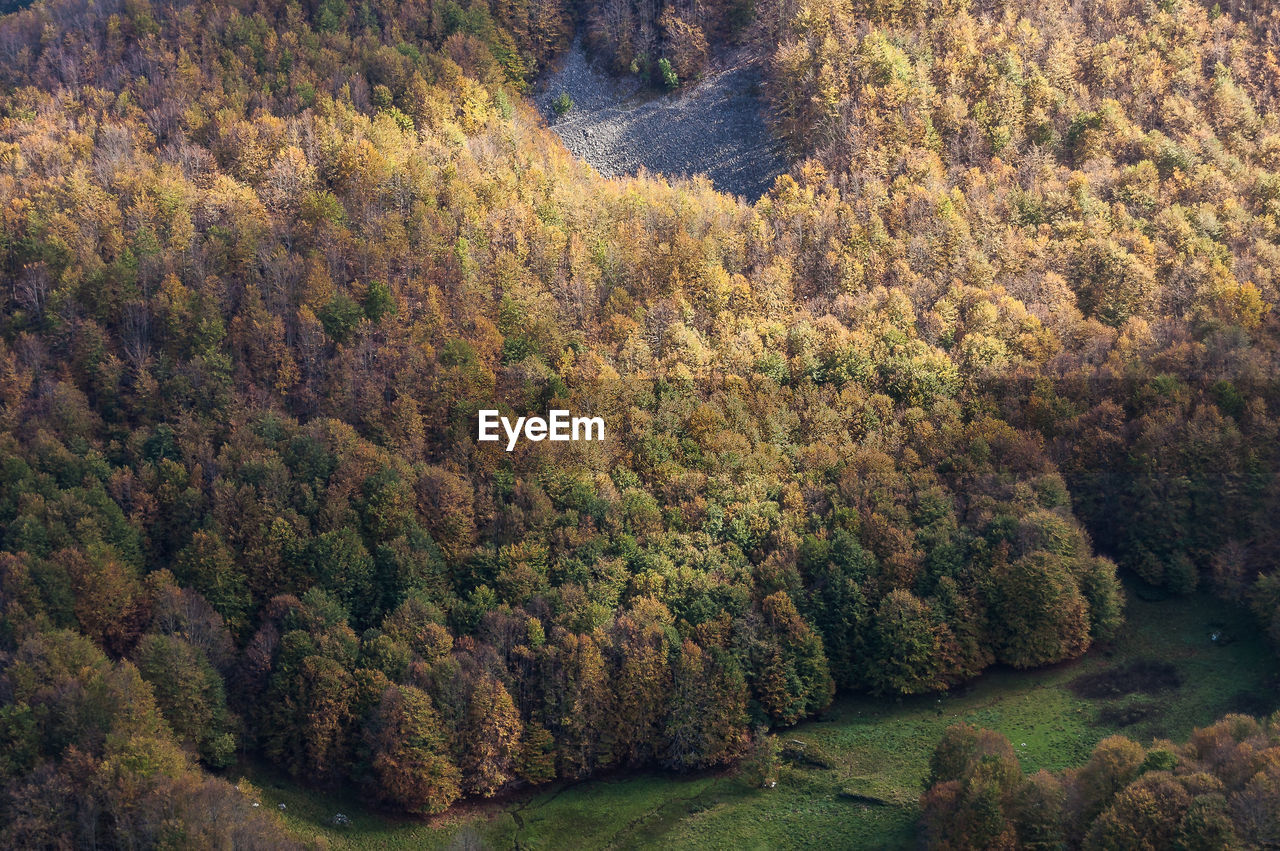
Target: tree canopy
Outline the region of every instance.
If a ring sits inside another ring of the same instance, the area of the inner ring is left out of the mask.
[[[840,690],[894,696],[948,689],[999,663],[1025,668],[1069,659],[1114,636],[1124,614],[1117,565],[1176,593],[1202,585],[1250,605],[1279,639],[1276,283],[1280,174],[1274,10],[1169,3],[875,2],[584,4],[586,34],[622,71],[696,76],[711,42],[730,38],[766,65],[764,92],[794,165],[756,205],[717,192],[705,179],[603,178],[568,155],[521,95],[535,71],[567,45],[577,8],[550,0],[323,3],[44,0],[0,19],[0,690],[5,746],[0,824],[36,846],[63,834],[88,844],[121,830],[163,845],[160,800],[183,795],[181,843],[242,842],[199,809],[246,804],[208,774],[243,757],[267,758],[303,782],[353,785],[382,807],[436,814],[459,798],[639,765],[686,771],[731,763],[767,733],[822,712]],[[1048,830],[1063,794],[1061,778],[1021,779],[998,746],[971,765],[941,769],[931,808],[967,819],[956,834],[995,845]],[[563,407],[606,419],[606,441],[502,446],[473,440],[480,407],[521,415]],[[1138,793],[1174,800],[1204,832],[1221,827],[1200,783],[1162,769]],[[1120,745],[1085,783],[1128,789],[1135,746]],[[67,789],[88,784],[107,802],[90,818]],[[1086,822],[1130,819],[1099,791]],[[244,843],[272,844],[273,822],[250,820]]]

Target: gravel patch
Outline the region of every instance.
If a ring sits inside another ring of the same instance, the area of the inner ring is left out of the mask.
[[[702,79],[671,94],[655,93],[633,77],[615,78],[593,63],[578,42],[534,88],[534,101],[544,117],[572,153],[608,177],[634,174],[641,168],[667,176],[706,175],[717,189],[755,201],[771,187],[774,178],[786,169],[781,145],[769,132],[757,93],[760,76],[757,67],[730,57],[708,71]],[[562,91],[570,96],[574,106],[564,117],[556,117],[551,103]]]

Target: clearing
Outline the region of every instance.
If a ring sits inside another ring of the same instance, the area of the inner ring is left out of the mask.
[[[755,201],[772,185],[774,178],[786,168],[780,143],[770,135],[758,95],[759,71],[734,55],[717,61],[702,78],[667,95],[645,88],[637,77],[614,78],[587,58],[580,42],[576,42],[570,51],[536,83],[533,99],[543,115],[571,152],[607,177],[636,174],[641,168],[670,177],[706,175],[717,189]],[[564,116],[557,117],[551,103],[564,92],[574,104]]]
[[[1010,739],[1027,772],[1082,764],[1097,741],[1117,731],[1146,744],[1155,737],[1178,739],[1231,711],[1262,713],[1277,709],[1277,658],[1248,622],[1248,614],[1203,594],[1157,602],[1142,600],[1130,589],[1127,626],[1111,647],[1096,649],[1080,660],[1033,671],[996,670],[949,694],[890,700],[845,697],[822,718],[779,733],[788,753],[774,790],[751,789],[730,771],[679,776],[652,773],[624,775],[512,796],[500,801],[466,804],[433,821],[389,817],[368,811],[349,797],[305,790],[265,772],[250,777],[263,791],[264,807],[287,803],[286,821],[301,837],[323,837],[335,848],[764,848],[913,848],[918,802],[931,751],[946,727],[961,720],[1000,731]],[[1240,639],[1219,641],[1223,623],[1239,623]],[[337,811],[351,817],[346,828],[331,825]]]

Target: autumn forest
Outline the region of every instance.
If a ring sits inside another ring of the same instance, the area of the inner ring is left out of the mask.
[[[0,822],[15,848],[286,847],[299,842],[273,814],[248,809],[235,766],[271,763],[303,787],[354,789],[370,807],[409,816],[609,772],[730,770],[769,759],[776,733],[821,713],[841,694],[891,699],[955,689],[992,668],[1031,669],[1078,658],[1122,628],[1128,581],[1172,596],[1206,590],[1251,612],[1245,629],[1280,638],[1280,7],[1267,0],[1083,0],[1070,4],[998,0],[42,0],[0,16]],[[1280,718],[1228,717],[1175,744],[1106,739],[1079,769],[1023,776],[999,734],[958,725],[938,745],[922,800],[921,841],[932,848],[1254,848],[1280,842]],[[758,201],[721,193],[706,179],[646,175],[607,180],[567,152],[525,96],[577,34],[613,73],[691,87],[727,45],[758,58],[770,127],[789,152],[789,168]],[[474,440],[480,408],[521,416],[561,408],[604,418],[605,441],[506,445]]]

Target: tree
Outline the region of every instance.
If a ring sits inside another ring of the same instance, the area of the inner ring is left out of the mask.
[[[1003,571],[992,577],[991,613],[997,658],[1015,667],[1031,667],[1078,656],[1088,648],[1090,640],[1089,608],[1079,590],[1069,562],[1062,557],[1040,552],[1017,559]]]
[[[659,603],[653,620],[645,623],[646,615],[641,611],[620,617],[615,628],[618,665],[612,688],[616,695],[615,714],[611,720],[620,761],[639,765],[651,761],[664,745],[661,740],[671,687],[670,652],[666,630],[671,615]]]
[[[370,772],[369,794],[377,799],[410,812],[433,814],[445,810],[460,794],[460,773],[448,756],[447,735],[428,695],[407,684],[387,688],[365,727],[363,736]]]
[[[751,788],[772,788],[777,784],[778,759],[781,749],[777,737],[762,728],[758,728],[752,735],[746,754],[741,763],[742,777]]]
[[[551,691],[548,717],[556,719],[555,731],[559,752],[559,772],[563,777],[580,778],[609,763],[612,751],[610,722],[613,717],[612,690],[608,687],[606,666],[600,648],[591,635],[566,633],[557,643],[559,681]]]
[[[1082,312],[1106,324],[1118,327],[1131,317],[1143,314],[1155,289],[1152,268],[1112,239],[1093,238],[1082,244],[1073,261],[1071,282],[1077,294]]]
[[[1112,736],[1102,740],[1095,748],[1090,758],[1075,777],[1075,785],[1078,797],[1072,815],[1072,822],[1081,827],[1091,824],[1098,814],[1110,806],[1113,799],[1137,774],[1146,756],[1145,750],[1138,744],[1121,736]]]
[[[936,690],[943,685],[938,639],[928,605],[906,590],[899,589],[891,592],[881,600],[872,621],[866,677],[873,690],[880,694],[912,694]]]
[[[1151,772],[1120,791],[1113,802],[1098,818],[1089,834],[1089,842],[1098,847],[1173,847],[1180,831],[1180,824],[1191,804],[1191,796],[1181,782],[1162,772]]]
[[[930,774],[928,780],[930,786],[951,781],[958,781],[966,776],[973,758],[979,747],[980,731],[968,723],[960,723],[948,727],[930,757]]]
[[[265,750],[268,755],[282,764],[295,776],[328,779],[335,778],[349,761],[355,715],[356,681],[338,661],[321,655],[308,655],[301,658],[295,669],[285,668],[274,675],[269,693]]]
[[[395,314],[397,310],[396,301],[387,284],[381,281],[373,281],[367,286],[363,302],[363,309],[365,317],[372,323],[377,324],[386,316]]]
[[[350,528],[345,527],[318,535],[311,543],[309,557],[313,566],[312,573],[326,590],[330,591],[349,608],[357,624],[366,624],[376,613],[371,610],[375,603],[372,584],[374,563],[358,534]]]
[[[658,22],[666,42],[667,54],[670,59],[669,69],[673,77],[677,74],[687,80],[694,79],[699,75],[707,60],[708,44],[702,28],[683,19],[672,6],[667,6],[660,17]],[[668,69],[661,69],[661,59],[660,68],[665,80]]]
[[[234,630],[245,629],[252,600],[243,571],[235,566],[235,555],[216,532],[200,530],[193,533],[190,543],[178,554],[174,564],[174,577],[179,583],[193,588],[201,593]]]
[[[200,755],[202,761],[214,768],[224,767],[233,761],[236,748],[234,725],[227,708],[223,680],[204,654],[182,639],[169,635],[152,635],[144,636],[135,651],[135,661],[142,675],[152,686],[158,706],[177,736]]]
[[[722,652],[709,654],[690,639],[684,639],[673,668],[673,685],[663,738],[667,745],[661,762],[677,770],[686,770],[727,763],[740,753],[747,739],[744,680],[729,657]]]
[[[930,788],[921,798],[926,833],[931,847],[956,849],[972,847],[1013,848],[1017,842],[1015,816],[1026,785],[1021,768],[1008,739],[992,731],[980,730],[966,724],[958,724],[948,728],[931,758]]]
[[[106,649],[117,654],[126,652],[136,640],[146,616],[142,587],[131,567],[123,563],[108,550],[91,556],[76,550],[59,551],[55,557],[70,578],[75,598],[75,613],[82,630]]]
[[[850,535],[842,530],[837,532],[829,546],[812,538],[802,548],[801,563],[809,587],[806,616],[820,634],[834,681],[840,689],[852,688],[861,683],[860,659],[864,648],[866,627],[870,617],[869,607],[861,584],[878,573],[874,558]]]
[[[542,725],[530,722],[524,726],[524,735],[516,768],[516,772],[519,778],[532,785],[542,785],[555,779],[555,742],[550,732]]]
[[[0,673],[0,685],[14,700],[0,710],[0,735],[4,741],[10,773],[6,809],[0,820],[9,839],[21,845],[162,844],[178,834],[200,844],[295,847],[279,825],[260,815],[245,812],[245,800],[227,783],[195,771],[173,738],[146,681],[128,661],[112,662],[86,638],[63,629],[33,635],[12,652]]]
[[[1064,821],[1066,793],[1062,783],[1057,777],[1042,769],[1029,777],[1027,782],[1017,794],[1013,806],[1013,817],[1017,825],[1018,839],[1022,847],[1029,849],[1060,849],[1065,843]]]
[[[679,86],[679,78],[670,61],[665,58],[660,58],[657,64],[657,71],[665,87],[669,90],[673,90]]]
[[[457,734],[462,748],[458,766],[461,772],[464,791],[488,797],[493,795],[514,778],[517,761],[520,757],[523,728],[518,712],[503,684],[492,675],[482,674],[472,689],[467,701],[467,714]]]
[[[345,293],[339,292],[316,314],[327,335],[337,343],[345,343],[350,339],[360,322],[365,316],[365,312],[357,302]]]
[[[790,596],[784,591],[777,591],[764,599],[760,607],[764,622],[763,669],[760,679],[759,698],[771,716],[782,723],[791,724],[803,716],[827,708],[834,695],[835,687],[830,675],[821,639],[799,614]]]
[[[1115,565],[1105,559],[1097,558],[1086,561],[1080,581],[1081,591],[1088,605],[1091,636],[1093,640],[1109,640],[1115,636],[1123,622],[1124,592],[1115,571]]]

